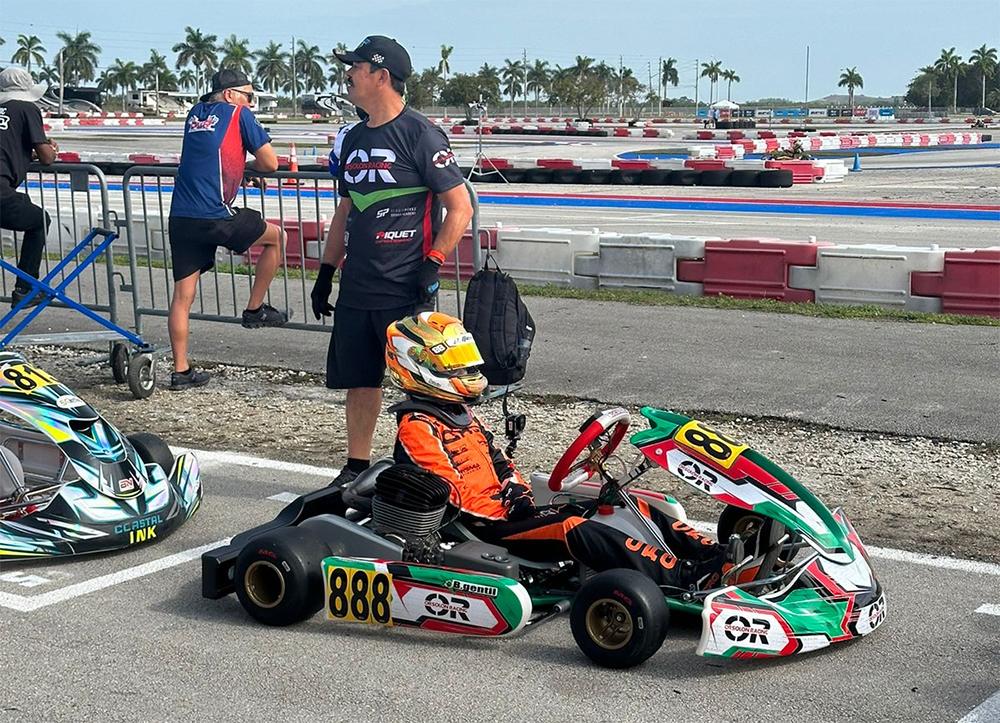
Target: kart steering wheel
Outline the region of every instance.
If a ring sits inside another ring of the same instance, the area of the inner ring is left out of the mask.
[[[611,455],[625,436],[630,423],[630,414],[624,409],[620,407],[596,413],[581,426],[579,435],[569,447],[556,464],[548,478],[548,488],[554,492],[567,491],[593,476]]]

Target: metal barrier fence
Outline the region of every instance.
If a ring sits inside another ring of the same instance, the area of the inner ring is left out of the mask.
[[[287,328],[310,330],[330,330],[327,321],[311,322],[311,272],[318,269],[325,242],[327,227],[337,207],[337,197],[331,176],[322,172],[277,172],[264,175],[247,173],[247,179],[263,179],[267,185],[262,189],[244,186],[241,193],[243,206],[259,211],[262,217],[286,230],[286,243],[281,264],[268,292],[268,303],[277,308],[292,310]],[[172,191],[177,168],[155,166],[134,166],[123,175],[124,218],[119,224],[128,243],[131,284],[122,288],[132,293],[136,333],[141,335],[143,316],[168,316],[173,284],[168,233],[169,205],[167,197]],[[245,255],[234,255],[220,247],[215,268],[200,277],[198,292],[190,315],[191,319],[239,324],[253,279],[256,250],[252,247]],[[466,182],[473,206],[472,239],[479,239],[478,200],[470,183]],[[471,243],[472,266],[478,269],[481,263],[480,243]],[[459,281],[459,249],[455,249],[455,280]],[[461,291],[456,294],[458,313],[461,317]]]
[[[76,163],[56,163],[45,167],[35,163],[29,166],[25,189],[33,202],[43,208],[51,218],[40,273],[42,278],[63,259],[95,227],[111,229],[117,216],[110,203],[107,178],[96,165]],[[114,281],[115,270],[111,253],[104,257],[104,279],[96,263],[76,277],[71,286],[73,296],[84,306],[94,311],[108,314],[111,321],[117,323],[117,290]],[[4,229],[0,246],[0,257],[14,265],[20,254],[21,234]],[[14,279],[5,274],[0,279],[0,287],[5,301],[9,301]],[[59,279],[63,280],[76,268],[76,264],[70,264],[60,272]]]

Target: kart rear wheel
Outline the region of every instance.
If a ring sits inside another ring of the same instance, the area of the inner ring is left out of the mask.
[[[669,610],[662,592],[652,580],[638,571],[626,569],[613,569],[598,574],[581,588],[573,602],[570,619],[573,636],[582,652],[595,663],[604,667],[622,669],[636,666],[647,660],[662,646],[669,624]]]
[[[254,619],[269,626],[287,626],[301,622],[311,617],[324,606],[324,583],[322,573],[322,560],[332,552],[322,539],[308,530],[296,527],[285,527],[251,538],[237,559],[234,578],[237,596],[243,606]]]
[[[145,464],[156,463],[163,469],[165,475],[169,476],[173,468],[174,462],[174,457],[167,443],[157,435],[150,433],[138,433],[126,437]]]

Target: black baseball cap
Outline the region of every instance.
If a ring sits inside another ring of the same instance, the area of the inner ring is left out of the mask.
[[[248,85],[252,85],[251,81],[243,71],[235,69],[221,69],[212,76],[212,89],[200,98],[201,102],[206,102],[213,94],[226,89]]]
[[[367,62],[375,66],[382,67],[388,70],[390,74],[399,80],[405,81],[412,74],[412,66],[409,54],[396,40],[380,35],[372,35],[365,38],[354,51],[349,51],[345,53],[334,53],[338,60],[346,64],[351,64],[359,62]]]

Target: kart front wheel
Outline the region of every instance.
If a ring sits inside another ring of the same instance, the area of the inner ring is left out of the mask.
[[[157,463],[168,477],[171,473],[174,463],[174,457],[167,443],[157,435],[149,433],[139,433],[128,436],[128,440],[139,455],[144,463]]]
[[[594,662],[604,667],[622,669],[636,666],[644,662],[660,648],[664,640],[669,622],[669,610],[662,592],[651,579],[635,570],[613,569],[599,574],[583,586],[574,599],[570,619],[572,633],[581,651]]]
[[[250,615],[258,621],[269,626],[288,626],[304,621],[320,610],[324,602],[324,582],[322,574],[322,560],[331,554],[329,547],[321,538],[305,529],[287,526],[250,539],[237,559],[234,578],[237,597]]]

